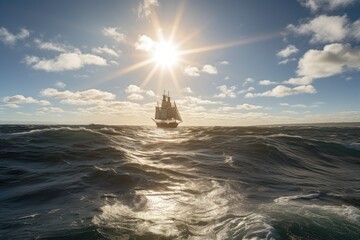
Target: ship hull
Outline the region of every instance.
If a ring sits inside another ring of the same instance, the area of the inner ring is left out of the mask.
[[[177,128],[178,124],[177,122],[156,122],[157,127],[162,128]]]

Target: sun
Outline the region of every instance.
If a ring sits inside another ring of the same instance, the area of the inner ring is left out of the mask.
[[[191,59],[191,55],[196,54],[200,54],[212,51],[233,47],[270,39],[281,36],[278,32],[265,35],[238,39],[238,40],[210,45],[202,45],[199,47],[182,49],[185,45],[188,46],[193,44],[193,38],[198,35],[199,31],[197,30],[187,35],[184,35],[184,38],[178,39],[179,34],[178,33],[180,23],[184,10],[184,3],[187,1],[182,1],[177,12],[176,12],[174,21],[170,26],[172,28],[163,28],[157,16],[156,12],[151,12],[151,20],[152,26],[155,31],[152,35],[157,35],[157,41],[145,34],[138,35],[138,39],[134,45],[136,50],[140,50],[146,52],[146,56],[144,60],[137,62],[133,64],[117,70],[105,78],[102,82],[112,80],[121,76],[137,70],[144,67],[152,64],[153,66],[144,79],[141,84],[143,88],[158,73],[157,81],[158,81],[160,87],[164,80],[170,76],[171,79],[176,88],[180,90],[180,85],[178,81],[177,74],[181,72],[185,67],[187,65],[199,65]],[[164,32],[169,33],[165,39]]]
[[[161,41],[156,44],[152,53],[152,56],[155,63],[161,66],[169,68],[173,67],[177,63],[179,55],[179,53],[176,47],[171,42],[165,41]]]

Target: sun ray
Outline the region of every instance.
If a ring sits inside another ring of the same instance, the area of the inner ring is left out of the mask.
[[[182,18],[185,5],[185,1],[182,1],[179,5],[176,15],[173,25],[171,33],[169,38],[170,42],[173,42],[175,36],[177,32],[181,18]]]
[[[169,70],[170,74],[170,75],[172,79],[176,89],[178,92],[180,89],[179,84],[175,74],[173,70],[171,69]]]
[[[159,66],[157,63],[147,75],[143,82],[141,83],[140,87],[143,88],[146,86],[149,81],[154,75],[158,69],[159,67]]]
[[[161,92],[161,88],[164,78],[164,68],[161,68],[160,72],[159,83],[159,84],[157,88],[157,92]]]
[[[153,28],[155,33],[156,33],[157,37],[160,41],[163,41],[164,38],[161,27],[157,14],[154,12],[152,12],[151,17],[150,16],[152,25]]]
[[[125,68],[119,70],[106,77],[106,78],[101,81],[101,83],[109,81],[114,79],[118,77],[128,73],[134,71],[138,69],[154,62],[154,59],[150,58],[138,63],[132,65]]]
[[[274,34],[269,34],[267,35],[254,37],[243,39],[236,41],[218,44],[197,48],[180,51],[179,50],[179,55],[185,55],[197,53],[212,51],[220,49],[228,48],[236,46],[248,44],[256,42],[262,41],[280,36],[280,33],[272,33]]]
[[[183,45],[188,41],[190,40],[198,34],[200,33],[200,32],[199,28],[198,30],[194,31],[183,39],[177,43],[178,48],[179,47]]]

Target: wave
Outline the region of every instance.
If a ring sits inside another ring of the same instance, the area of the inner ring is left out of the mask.
[[[360,194],[358,172],[360,161],[360,152],[358,148],[360,132],[359,128],[308,127],[181,127],[173,130],[159,129],[152,127],[137,127],[94,125],[82,126],[18,126],[0,126],[0,212],[0,235],[7,239],[46,238],[99,239],[117,239],[122,237],[132,239],[337,239],[359,239]]]

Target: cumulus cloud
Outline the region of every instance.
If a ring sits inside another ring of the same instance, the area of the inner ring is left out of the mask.
[[[279,51],[277,54],[278,57],[285,58],[289,57],[289,56],[298,52],[298,48],[295,47],[297,46],[292,45],[288,45],[287,47]]]
[[[141,100],[145,98],[141,95],[144,93],[148,96],[153,97],[157,95],[151,90],[145,90],[140,88],[139,86],[131,84],[125,90],[126,93],[130,95],[127,96],[128,99],[133,100]]]
[[[43,70],[49,72],[55,72],[62,71],[79,69],[87,65],[95,65],[104,66],[108,64],[105,59],[101,57],[95,55],[89,54],[84,54],[77,50],[73,52],[62,53],[56,57],[51,59],[40,58],[35,56],[26,56],[23,61],[28,65],[37,70]]]
[[[264,86],[269,85],[273,85],[278,83],[270,80],[262,80],[258,83],[261,85],[266,85]]]
[[[355,39],[359,41],[360,41],[360,20],[355,21],[352,25],[352,30],[349,32],[351,32],[351,36]]]
[[[347,44],[341,44],[332,44],[324,46],[323,50],[316,50],[312,49],[306,52],[302,58],[299,61],[297,73],[301,76],[306,76],[310,78],[320,78],[332,76],[343,72],[347,70],[360,70],[360,48],[354,48]]]
[[[242,104],[240,105],[236,105],[236,109],[246,110],[250,110],[261,109],[263,108],[263,106],[248,104]]]
[[[202,71],[207,73],[210,74],[217,74],[218,72],[215,66],[208,64],[207,64],[203,66]]]
[[[311,85],[305,85],[299,86],[292,88],[287,87],[282,85],[279,85],[277,86],[271,90],[263,92],[264,93],[248,93],[244,96],[247,98],[260,97],[282,97],[287,96],[300,94],[307,93],[316,93],[316,89]]]
[[[136,93],[133,93],[129,95],[128,94],[127,99],[135,101],[139,100],[143,100],[145,98],[141,95]]]
[[[228,65],[229,63],[230,62],[225,60],[220,63],[222,65]]]
[[[158,0],[145,0],[142,2],[140,2],[137,10],[138,18],[146,18],[150,17],[153,8],[159,6]]]
[[[288,107],[293,108],[314,108],[319,107],[320,104],[318,103],[314,103],[310,105],[300,104],[294,104],[284,103],[280,103],[280,106]]]
[[[65,52],[71,49],[71,47],[60,43],[54,42],[46,42],[40,39],[35,39],[34,41],[39,49],[43,50],[47,50],[59,52]]]
[[[296,58],[287,58],[289,59],[285,59],[279,62],[278,64],[281,65],[286,64],[290,62],[295,61],[298,59]]]
[[[333,10],[338,8],[347,6],[355,2],[357,0],[298,0],[302,6],[309,8],[310,10],[315,12],[316,11],[323,9],[324,10]]]
[[[156,96],[154,92],[151,90],[147,90],[145,91],[146,95],[147,95],[151,97],[155,97]]]
[[[16,95],[12,96],[7,96],[3,98],[3,102],[5,103],[5,106],[13,108],[17,108],[19,107],[18,104],[30,104],[47,105],[51,105],[51,103],[49,101],[45,100],[37,100],[31,97],[26,97],[22,95]]]
[[[250,78],[245,79],[245,81],[242,85],[243,87],[250,83],[253,83],[254,81],[254,79],[253,79],[249,77]]]
[[[355,37],[356,39],[357,34],[360,34],[358,31],[358,22],[351,24],[346,16],[331,16],[321,15],[307,22],[301,24],[297,26],[291,24],[287,26],[288,30],[295,33],[299,35],[306,35],[311,37],[310,42],[313,43],[326,43],[339,42],[349,37]]]
[[[63,109],[62,109],[58,107],[41,107],[43,108],[39,108],[38,111],[41,113],[60,113],[64,112]]]
[[[65,88],[66,86],[67,85],[63,82],[59,81],[55,83],[55,87],[60,88]]]
[[[114,27],[105,27],[104,29],[103,27],[102,33],[106,36],[110,37],[116,41],[119,42],[123,42],[125,39],[125,34],[122,33],[118,31],[118,28]]]
[[[109,101],[114,100],[116,96],[112,93],[95,89],[90,89],[82,91],[78,91],[74,92],[66,90],[67,91],[60,91],[56,89],[52,88],[48,88],[41,91],[40,94],[45,97],[50,97],[52,98],[61,99],[61,103],[69,104],[74,105],[91,105],[104,103],[104,101]]]
[[[148,52],[154,49],[154,48],[156,44],[151,38],[146,35],[139,35],[138,38],[137,42],[135,44],[135,48],[138,50],[140,50]]]
[[[5,44],[11,45],[15,45],[18,40],[22,40],[28,37],[29,37],[30,33],[27,29],[23,28],[19,30],[21,31],[17,34],[13,34],[3,27],[1,27],[0,30],[0,41],[1,41]]]
[[[186,87],[181,90],[185,93],[192,94],[193,92],[191,88],[190,87]]]
[[[95,53],[100,54],[104,54],[114,57],[119,57],[119,53],[113,49],[108,47],[106,45],[102,47],[93,48],[92,51]]]
[[[228,97],[231,98],[235,98],[236,96],[236,92],[235,94],[236,87],[234,86],[228,87],[225,85],[220,85],[222,86],[218,86],[217,89],[221,92],[217,94],[213,97],[224,98]]]
[[[254,91],[256,89],[253,87],[247,87],[249,88],[238,91],[239,94],[242,94],[248,92]]]
[[[195,66],[193,66],[189,65],[185,67],[184,70],[184,74],[189,76],[196,77],[200,76],[200,72],[198,68]]]
[[[143,91],[139,86],[131,84],[131,85],[128,86],[125,90],[126,93],[142,93]]]
[[[283,82],[283,83],[287,84],[298,85],[307,85],[312,83],[313,82],[313,78],[306,76],[301,76],[303,77],[291,78],[289,79]]]
[[[185,98],[175,101],[184,106],[191,106],[191,107],[199,105],[218,105],[223,103],[219,101],[215,101],[199,98],[201,97],[187,96]]]

